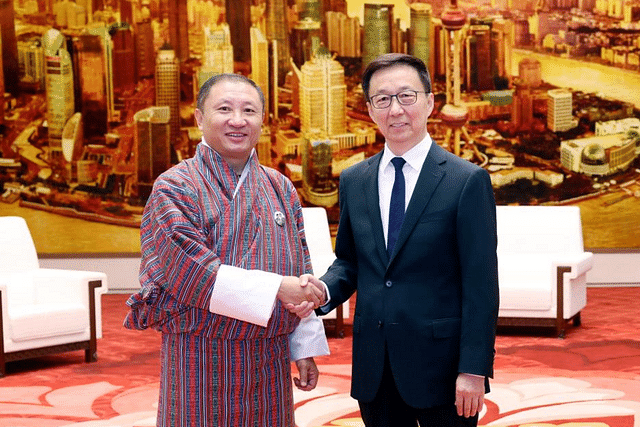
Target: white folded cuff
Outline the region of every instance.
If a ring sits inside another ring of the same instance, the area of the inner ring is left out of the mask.
[[[211,312],[266,327],[274,309],[276,298],[283,276],[273,273],[257,270],[248,270],[227,265],[221,265],[218,271],[211,298],[209,308]]]
[[[289,336],[290,349],[292,361],[295,361],[306,358],[327,355],[330,353],[323,323],[313,312],[308,316],[301,320],[299,324],[296,328]]]

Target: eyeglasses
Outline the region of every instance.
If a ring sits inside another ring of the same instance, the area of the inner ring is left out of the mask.
[[[378,109],[383,109],[388,108],[391,104],[394,96],[400,105],[411,105],[416,103],[418,93],[428,93],[423,91],[406,90],[393,95],[384,94],[380,94],[370,97],[370,102],[373,108]]]

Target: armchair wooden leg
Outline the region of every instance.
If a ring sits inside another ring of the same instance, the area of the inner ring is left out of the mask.
[[[90,329],[90,333],[89,348],[85,350],[85,363],[97,362],[97,316],[101,316],[101,313],[97,312],[95,304],[95,289],[102,286],[102,280],[89,281],[89,289]]]
[[[86,349],[85,352],[85,363],[90,363],[95,362],[98,360],[97,355],[97,347],[92,347],[90,343],[90,348]]]
[[[574,316],[573,321],[573,325],[577,327],[581,325],[581,313],[579,312]]]

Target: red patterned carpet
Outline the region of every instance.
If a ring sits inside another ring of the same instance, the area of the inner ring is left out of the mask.
[[[581,327],[569,329],[565,339],[501,330],[497,340],[496,375],[479,425],[507,427],[640,427],[640,287],[622,288],[588,288],[588,306],[583,310]],[[7,364],[7,377],[0,379],[0,427],[55,426],[94,427],[154,427],[159,377],[159,335],[151,331],[137,332],[122,329],[121,324],[127,309],[124,303],[128,295],[114,295],[103,297],[103,336],[98,345],[99,362],[92,364],[83,364],[83,352],[78,352]],[[348,332],[344,339],[330,338],[331,356],[317,359],[322,374],[319,386],[312,393],[296,392],[296,422],[299,427],[362,426],[356,404],[348,395],[349,388],[351,336]]]

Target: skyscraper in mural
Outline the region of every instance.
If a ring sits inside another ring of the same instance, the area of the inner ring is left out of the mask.
[[[318,54],[304,64],[300,70],[294,68],[299,80],[300,113],[302,140],[302,162],[303,196],[310,203],[322,206],[333,206],[337,201],[337,189],[331,178],[331,168],[332,150],[339,145],[338,139],[346,137],[346,97],[347,93],[344,75],[344,69],[340,63],[330,57],[327,51],[319,50]]]
[[[158,52],[156,60],[155,82],[156,96],[156,106],[165,106],[169,107],[170,140],[172,145],[178,143],[180,132],[180,123],[179,106],[180,96],[179,61],[175,54],[174,50],[166,43]]]
[[[175,53],[176,58],[180,61],[186,61],[189,57],[188,30],[187,7],[187,2],[184,0],[167,0],[169,25],[169,42]]]
[[[20,71],[20,80],[22,84],[29,87],[33,90],[37,91],[45,89],[44,55],[41,38],[32,38],[18,42],[18,52]]]
[[[2,67],[4,83],[4,90],[16,96],[19,90],[19,72],[17,43],[14,19],[15,15],[14,10],[13,0],[0,0],[0,37],[2,44],[0,51],[2,58]]]
[[[289,41],[287,31],[288,26],[287,11],[287,3],[280,0],[267,0],[266,5],[267,22],[266,23],[266,38],[271,42],[275,41],[277,62],[277,67],[278,85],[282,86],[289,69],[289,56],[290,58]]]
[[[138,77],[149,77],[153,76],[155,69],[155,62],[156,56],[153,41],[153,32],[151,20],[147,17],[144,18],[136,23],[134,34],[135,40],[135,47],[136,71]]]
[[[226,22],[219,25],[211,25],[204,28],[203,35],[204,43],[202,57],[202,64],[197,73],[197,84],[198,88],[211,77],[218,74],[234,72],[234,48],[231,42],[231,35],[229,26]]]
[[[234,49],[234,61],[241,62],[249,61],[251,52],[250,41],[251,12],[250,1],[226,0],[226,21],[230,28],[231,34],[231,43]],[[278,3],[283,3],[279,1]]]
[[[80,94],[78,106],[83,116],[84,134],[86,138],[102,137],[108,130],[107,80],[106,69],[106,58],[101,37],[97,35],[82,34],[74,37],[74,69]]]
[[[328,11],[326,13],[327,41],[327,47],[329,51],[334,52],[340,57],[361,58],[361,39],[360,22],[358,17],[348,17],[344,12]]]
[[[330,136],[346,133],[346,98],[347,92],[344,77],[344,69],[341,64],[325,53],[320,53],[310,60],[306,62],[299,71],[300,109],[301,133],[320,132]]]
[[[74,97],[74,86],[71,56],[67,50],[67,44],[64,35],[55,29],[50,29],[43,36],[43,45],[45,56],[45,71],[47,110],[49,153],[49,159],[62,159],[61,139],[63,129],[68,119],[73,115],[75,106]]]
[[[428,69],[432,70],[431,62],[432,50],[431,46],[432,42],[432,27],[431,23],[432,17],[432,9],[431,5],[424,3],[413,3],[410,8],[410,27],[408,31],[408,42],[409,54],[413,55],[419,58],[426,64]]]
[[[393,10],[394,4],[376,4],[364,3],[364,29],[363,52],[363,58],[362,63],[364,67],[377,57],[383,54],[391,52],[394,23]]]
[[[113,86],[115,91],[121,94],[133,92],[137,80],[136,69],[134,36],[132,27],[126,25],[114,29],[111,37],[113,44],[113,62],[118,64],[118,72],[113,74]]]
[[[491,58],[491,30],[489,25],[469,25],[466,41],[467,62],[466,77],[466,86],[468,91],[483,91],[490,90],[494,88],[492,76],[491,63],[488,58]]]
[[[548,129],[554,132],[561,132],[569,130],[573,127],[572,106],[572,94],[570,91],[563,89],[553,89],[548,91],[547,106],[547,125]]]
[[[134,116],[135,133],[134,137],[137,166],[136,171],[137,175],[138,193],[140,199],[146,200],[150,194],[154,182],[157,177],[171,166],[170,116],[170,109],[167,105],[162,107],[151,107],[137,112]]]
[[[251,78],[261,89],[265,97],[265,122],[268,122],[271,109],[269,95],[269,54],[268,43],[263,33],[259,28],[254,26],[250,28],[251,48]]]

